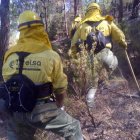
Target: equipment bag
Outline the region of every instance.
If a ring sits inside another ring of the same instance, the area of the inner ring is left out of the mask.
[[[37,97],[36,93],[37,95],[36,87],[32,80],[29,79],[26,75],[22,74],[23,66],[24,62],[24,58],[28,56],[31,53],[23,52],[18,52],[17,54],[19,57],[19,73],[14,75],[8,80],[4,83],[5,90],[6,92],[5,99],[6,107],[12,112],[31,112],[33,109],[36,103]]]

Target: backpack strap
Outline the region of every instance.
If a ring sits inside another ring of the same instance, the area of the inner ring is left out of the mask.
[[[16,52],[16,53],[19,57],[19,74],[22,75],[23,66],[25,57],[26,57],[31,53],[25,52]]]

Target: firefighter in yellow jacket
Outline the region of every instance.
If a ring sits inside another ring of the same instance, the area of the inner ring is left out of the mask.
[[[116,57],[111,50],[112,46],[112,40],[119,44],[119,45],[125,49],[127,48],[127,44],[125,40],[125,37],[122,31],[114,24],[113,19],[111,16],[102,16],[101,14],[101,10],[100,6],[96,3],[90,3],[87,7],[86,13],[84,18],[82,19],[81,24],[75,33],[73,39],[72,37],[71,45],[71,49],[69,50],[69,54],[74,58],[78,58],[78,51],[76,43],[80,39],[81,42],[85,42],[87,40],[87,36],[93,31],[97,30],[101,32],[102,32],[103,35],[105,39],[106,39],[104,48],[98,50],[101,50],[94,54],[94,77],[92,85],[96,90],[98,86],[99,72],[103,65],[108,67],[108,69],[113,70],[117,67],[118,63],[118,61]],[[94,24],[94,30],[93,28],[92,24]],[[97,45],[96,47],[98,47]],[[95,89],[94,91],[96,91]]]
[[[18,57],[16,52],[27,52],[31,54],[26,57],[24,61],[23,68],[23,74],[29,78],[37,85],[41,85],[45,83],[51,82],[53,86],[53,90],[55,95],[56,100],[52,102],[49,97],[41,97],[37,98],[37,102],[32,112],[27,113],[13,112],[12,115],[8,121],[8,140],[33,140],[34,134],[36,129],[38,128],[51,131],[63,137],[67,140],[83,140],[79,121],[73,118],[65,112],[62,108],[67,86],[67,77],[63,72],[63,68],[60,57],[57,53],[53,51],[49,40],[43,24],[39,16],[35,13],[28,10],[19,15],[19,24],[18,28],[20,32],[20,36],[16,46],[11,47],[6,53],[4,58],[2,74],[5,82],[13,75],[17,73],[18,67]]]
[[[80,16],[76,16],[73,21],[72,24],[72,26],[70,32],[70,37],[71,39],[74,35],[74,34],[79,26],[82,18]]]

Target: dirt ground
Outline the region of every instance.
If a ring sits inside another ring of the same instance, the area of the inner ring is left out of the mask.
[[[110,85],[107,87],[101,87],[98,91],[95,97],[94,103],[94,107],[89,111],[85,103],[85,99],[83,98],[79,99],[76,95],[72,95],[68,98],[67,103],[65,108],[67,112],[80,121],[81,123],[82,130],[83,134],[86,138],[86,140],[140,140],[140,97],[138,98],[131,96],[136,94],[136,89],[135,84],[132,79],[128,80],[129,82],[129,86],[126,80],[121,79],[118,78],[115,80],[110,81]],[[38,129],[35,136],[37,140],[63,140],[65,139],[58,137],[60,136],[55,135],[50,132],[43,132],[39,130]],[[6,135],[6,119],[5,115],[1,112],[0,113],[0,140],[7,140]],[[66,53],[61,54],[62,50],[57,48],[60,44],[56,44],[56,49],[61,55]],[[1,104],[0,106],[0,111],[1,109]]]
[[[77,97],[73,96],[69,98],[66,107],[66,111],[77,119],[80,120],[83,134],[86,138],[86,140],[140,140],[140,98],[137,98],[129,95],[133,95],[137,92],[135,90],[131,91],[129,91],[127,82],[123,80],[119,80],[117,81],[110,81],[110,85],[109,87],[100,89],[96,95],[94,102],[95,102],[94,107],[89,112],[88,110],[84,99],[77,99]],[[39,129],[36,134],[36,138],[40,140],[62,140],[64,139],[49,132],[45,132],[41,133]],[[0,113],[0,140],[6,140],[5,124],[6,120],[2,116]]]

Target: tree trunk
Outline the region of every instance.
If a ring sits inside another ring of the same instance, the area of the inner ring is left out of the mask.
[[[10,27],[9,29],[10,24],[9,15],[9,1],[11,0],[1,0],[1,9],[0,13],[1,21],[0,36],[0,76],[1,74],[2,59],[4,54],[4,53],[8,46],[9,40],[9,31]]]
[[[47,18],[48,20],[47,15],[47,9],[44,5],[44,9],[45,21],[45,28],[47,32],[48,30],[48,25]]]
[[[119,4],[118,9],[119,13],[118,18],[118,22],[122,22],[123,14],[123,0],[119,0]]]
[[[79,1],[80,0],[74,0],[74,17],[77,16],[78,9]]]
[[[65,27],[66,35],[68,38],[68,29],[67,24],[66,11],[65,0],[63,0],[64,8],[64,18],[65,22],[64,20]]]
[[[137,18],[138,16],[138,5],[140,2],[140,0],[134,0],[133,3],[133,7],[131,17],[131,19]]]
[[[43,6],[44,18],[45,26],[45,30],[48,31],[48,25],[47,18],[48,20],[47,16],[47,12],[46,1],[45,0],[41,0],[42,4],[43,2]],[[43,18],[42,16],[41,18]]]
[[[77,14],[77,0],[74,0],[74,18]]]

